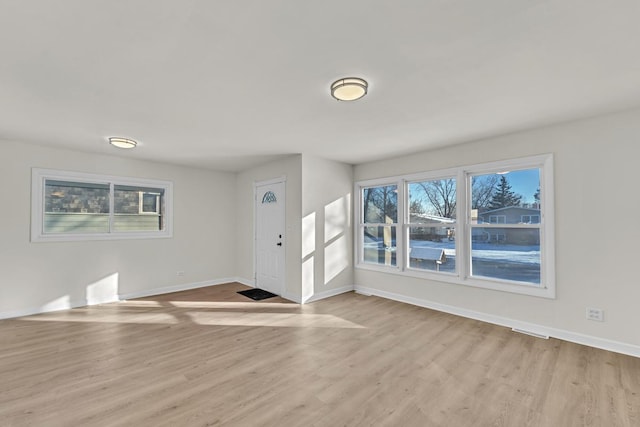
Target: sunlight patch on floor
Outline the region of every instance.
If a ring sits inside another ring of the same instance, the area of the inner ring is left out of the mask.
[[[51,313],[25,317],[21,320],[39,322],[107,323],[118,324],[161,324],[172,325],[186,322],[206,326],[280,327],[299,328],[321,328],[364,329],[365,327],[334,315],[309,313],[238,311],[198,311],[189,309],[196,308],[257,308],[255,303],[203,303],[187,301],[172,301],[172,305],[187,309],[183,310],[175,309],[174,313],[158,313],[154,310],[141,312],[116,311],[107,310],[114,307],[105,306],[98,308],[75,309],[70,311]],[[263,303],[262,306],[275,307],[299,307],[295,304]]]
[[[265,313],[206,312],[191,312],[187,313],[194,323],[202,325],[247,326],[290,327],[327,328],[339,328],[362,329],[365,327],[336,316],[327,314]]]
[[[223,302],[213,301],[209,302],[205,301],[171,301],[168,303],[176,307],[185,308],[217,308],[221,309],[234,308],[249,309],[247,310],[266,308],[280,308],[299,309],[300,305],[293,303],[276,303],[244,302]]]
[[[101,313],[95,312],[89,314],[85,312],[72,312],[45,314],[25,317],[21,319],[26,321],[47,322],[63,322],[86,323],[108,323],[131,324],[176,324],[179,322],[173,315],[167,314],[145,313]]]
[[[125,306],[132,307],[160,307],[164,306],[159,302],[157,301],[141,300],[125,300],[120,302],[127,305]]]

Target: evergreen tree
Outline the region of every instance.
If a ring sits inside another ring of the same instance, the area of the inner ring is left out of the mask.
[[[511,187],[508,182],[505,176],[501,176],[500,180],[490,202],[489,206],[489,210],[492,210],[510,206],[519,206],[522,198],[522,196],[515,193],[511,191]]]

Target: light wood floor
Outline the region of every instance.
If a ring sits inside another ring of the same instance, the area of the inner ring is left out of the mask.
[[[278,298],[256,303],[234,292],[247,288],[237,283],[155,297],[0,321],[0,426],[371,426],[640,426],[640,359],[555,340],[544,340],[514,333],[507,329],[388,300],[349,293],[302,306]]]

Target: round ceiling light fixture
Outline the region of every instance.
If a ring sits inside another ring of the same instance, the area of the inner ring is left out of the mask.
[[[355,77],[350,77],[346,78],[342,78],[337,80],[331,84],[331,95],[336,99],[342,101],[353,101],[361,98],[367,94],[368,87],[368,83],[363,79]]]
[[[119,137],[110,137],[109,139],[109,143],[114,146],[119,148],[126,149],[131,149],[136,147],[137,146],[137,142],[131,139]]]

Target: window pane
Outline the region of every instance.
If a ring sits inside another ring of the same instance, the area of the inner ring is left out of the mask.
[[[455,178],[443,179],[408,183],[409,193],[409,203],[410,223],[430,223],[434,221],[441,222],[445,222],[448,218],[453,223],[456,217],[456,181]]]
[[[533,223],[539,223],[541,206],[540,199],[540,172],[538,168],[524,170],[508,171],[491,174],[472,176],[472,195],[472,223],[508,224]]]
[[[455,272],[456,255],[455,246],[455,224],[447,224],[444,226],[411,226],[409,229],[409,267],[419,269],[451,272]]]
[[[156,188],[136,187],[132,186],[114,185],[114,231],[158,231],[163,229],[163,216],[164,190]]]
[[[142,193],[141,209],[141,213],[159,213],[159,194],[153,193]]]
[[[409,249],[409,267],[419,269],[455,272],[455,229],[456,207],[456,178],[451,178],[412,182],[408,184],[409,202]]]
[[[471,271],[473,276],[477,276],[540,284],[540,230],[528,228],[491,228],[473,227],[472,232]]]
[[[369,263],[396,266],[396,226],[366,226],[363,232],[363,258],[364,262]]]
[[[45,211],[43,227],[45,233],[105,233],[109,231],[109,184],[97,184],[67,181],[46,180],[44,196]]]
[[[364,223],[397,223],[397,185],[389,185],[387,186],[371,187],[363,189],[363,215]]]

